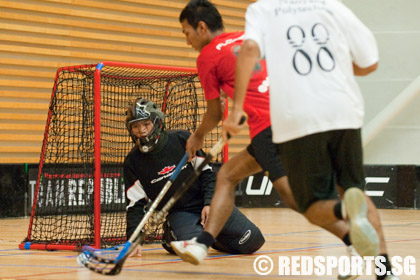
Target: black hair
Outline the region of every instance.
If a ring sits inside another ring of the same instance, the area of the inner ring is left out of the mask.
[[[194,29],[197,29],[198,24],[199,20],[205,22],[211,32],[215,32],[219,30],[223,30],[224,28],[222,17],[217,9],[212,3],[207,0],[191,0],[185,7],[182,11],[179,17],[179,22],[182,22],[185,18],[190,26],[191,25]]]

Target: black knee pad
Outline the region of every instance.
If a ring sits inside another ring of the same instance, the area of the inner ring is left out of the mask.
[[[262,247],[265,242],[265,239],[261,232],[259,228],[247,218],[235,207],[231,215],[225,225],[222,231],[217,238],[214,248],[225,252],[239,254],[249,254],[253,253]]]
[[[259,228],[254,225],[253,224],[254,227],[246,231],[244,235],[239,239],[238,243],[243,244],[237,248],[239,248],[239,252],[237,253],[244,254],[251,254],[255,252],[261,248],[265,242],[265,239],[261,232]]]

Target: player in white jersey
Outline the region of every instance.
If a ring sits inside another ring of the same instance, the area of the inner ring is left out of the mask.
[[[239,54],[236,67],[235,98],[232,112],[224,124],[225,133],[236,134],[241,128],[237,123],[243,113],[242,108],[248,82],[257,58],[266,58],[270,83],[270,104],[273,138],[286,170],[292,190],[301,212],[312,223],[325,228],[343,218],[349,222],[350,230],[350,239],[361,256],[385,256],[385,266],[390,275],[377,275],[377,279],[399,279],[392,274],[379,217],[375,205],[363,192],[365,184],[364,179],[360,130],[363,124],[364,108],[362,95],[355,80],[355,75],[366,75],[376,70],[378,61],[378,52],[376,42],[372,33],[350,10],[337,0],[259,0],[248,8],[246,15],[245,40]],[[343,202],[335,198],[334,192],[335,187],[343,196]]]

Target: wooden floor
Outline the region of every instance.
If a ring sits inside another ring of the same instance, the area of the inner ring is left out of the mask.
[[[279,276],[276,262],[279,256],[340,256],[345,254],[345,249],[340,240],[326,232],[310,224],[299,215],[287,209],[241,209],[244,213],[262,229],[266,239],[266,244],[254,255],[229,255],[211,249],[209,256],[201,266],[195,266],[183,262],[176,256],[169,254],[157,244],[145,246],[142,258],[131,259],[127,260],[122,272],[117,276],[103,276],[90,271],[76,263],[77,252],[67,251],[54,251],[20,250],[17,247],[26,234],[29,220],[25,218],[17,219],[0,219],[0,279],[70,279],[74,280],[116,279],[239,279],[273,278],[278,279],[336,279],[336,271],[330,276]],[[416,276],[401,276],[401,279],[420,279],[420,210],[380,210],[389,253],[394,256],[413,256],[416,260]],[[267,256],[274,260],[274,270],[266,276],[259,276],[254,270],[254,261],[261,255]],[[357,279],[375,279],[375,276],[362,276]]]

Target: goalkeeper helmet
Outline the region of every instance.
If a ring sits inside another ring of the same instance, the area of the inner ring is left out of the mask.
[[[165,114],[160,110],[154,102],[140,98],[135,101],[133,106],[129,106],[127,110],[126,125],[132,139],[136,144],[139,148],[142,153],[147,153],[153,151],[159,140],[161,134],[164,128],[164,123]],[[134,134],[132,128],[132,124],[138,121],[142,121],[143,120],[149,120],[153,123],[153,127],[149,134],[150,135],[138,137]]]

